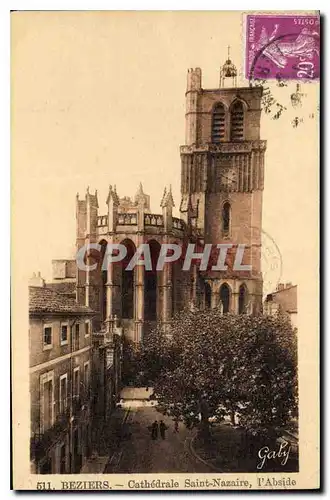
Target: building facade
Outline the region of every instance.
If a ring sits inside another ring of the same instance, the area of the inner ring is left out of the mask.
[[[267,295],[264,304],[264,313],[267,315],[275,315],[280,312],[281,313],[287,314],[290,319],[291,323],[294,328],[297,328],[297,285],[292,285],[292,283],[279,283],[275,291]]]
[[[107,214],[99,214],[98,196],[87,191],[83,200],[77,194],[76,207],[77,232],[76,237],[77,252],[87,245],[100,244],[104,256],[107,244],[120,243],[126,246],[127,256],[121,263],[111,262],[104,270],[101,259],[90,250],[86,254],[86,263],[98,263],[92,271],[77,269],[77,299],[79,303],[90,307],[98,313],[94,321],[95,331],[105,331],[111,339],[115,316],[119,320],[124,336],[139,343],[158,321],[166,327],[175,313],[184,308],[191,307],[205,308],[220,306],[224,313],[257,313],[262,311],[261,242],[262,200],[264,181],[264,157],[267,143],[260,138],[260,124],[262,87],[236,87],[237,70],[229,58],[220,70],[220,84],[218,88],[206,89],[202,88],[202,73],[200,68],[188,70],[186,98],[186,143],[180,148],[181,162],[181,187],[180,218],[173,216],[174,202],[170,188],[165,190],[160,202],[161,210],[158,214],[150,211],[150,199],[140,184],[134,199],[119,196],[115,187],[110,186],[107,199]],[[195,260],[186,272],[182,268],[182,261],[167,263],[161,271],[155,268],[162,244],[178,244],[183,248],[192,243],[202,251],[206,244],[228,246],[224,270],[203,269]],[[148,243],[152,262],[152,270],[140,264],[131,270],[126,270],[127,264],[140,245]],[[244,245],[243,263],[249,270],[237,271],[233,265],[238,245]]]
[[[60,473],[77,473],[92,452],[91,431],[92,403],[91,380],[92,356],[92,318],[94,313],[89,307],[78,305],[74,299],[47,286],[41,276],[34,276],[29,287],[29,331],[30,353],[31,435],[31,469],[33,473],[49,474]]]
[[[107,426],[111,413],[115,409],[120,396],[121,384],[122,360],[122,329],[119,325],[116,317],[113,318],[111,335],[99,321],[97,315],[93,325],[99,328],[92,328],[91,375],[91,383],[93,396],[92,401],[92,445],[95,452],[102,450],[102,440],[100,437],[104,431],[104,427]],[[77,268],[76,259],[54,259],[52,262],[52,282],[47,284],[47,288],[57,291],[66,296],[77,301],[77,282],[76,278]]]

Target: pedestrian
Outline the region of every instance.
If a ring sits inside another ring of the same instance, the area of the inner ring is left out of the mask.
[[[163,440],[164,438],[165,440],[165,432],[168,427],[165,424],[161,419],[159,426],[160,434]]]
[[[174,423],[174,432],[177,433],[179,432],[179,423],[177,419],[176,419]]]
[[[158,436],[158,422],[156,421],[152,424],[151,429],[151,438],[154,440],[156,440]]]

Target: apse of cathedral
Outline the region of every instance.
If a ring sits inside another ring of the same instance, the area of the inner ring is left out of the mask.
[[[264,156],[267,142],[260,139],[260,126],[262,87],[237,87],[237,71],[229,56],[220,71],[218,88],[206,89],[202,88],[202,72],[200,68],[189,69],[187,75],[185,144],[180,147],[181,163],[181,182],[180,219],[173,216],[174,203],[171,188],[164,189],[158,214],[150,211],[150,196],[144,192],[141,183],[133,199],[118,194],[115,186],[110,186],[106,202],[108,209],[106,214],[99,214],[97,193],[91,194],[88,190],[83,201],[77,195],[77,249],[89,243],[99,243],[104,254],[108,244],[122,243],[128,249],[124,260],[117,263],[111,262],[105,270],[98,262],[93,271],[77,270],[77,294],[79,303],[88,305],[98,312],[95,329],[111,331],[114,322],[120,322],[126,337],[140,343],[158,321],[166,328],[174,314],[185,308],[207,308],[220,307],[223,313],[254,314],[262,310],[261,244],[262,200],[264,181]],[[185,248],[192,242],[200,252],[208,243],[215,250],[219,244],[227,247],[225,270],[213,270],[211,264],[202,270],[198,259],[194,259],[187,270],[183,269],[182,258],[165,264],[161,271],[155,268],[163,244],[174,244]],[[149,244],[152,270],[139,265],[129,271],[126,266],[141,244]],[[237,270],[233,264],[238,244],[244,247],[242,265],[250,270]]]

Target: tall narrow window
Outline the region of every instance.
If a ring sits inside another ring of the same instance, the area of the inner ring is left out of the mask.
[[[135,252],[135,247],[134,243],[130,240],[125,240],[121,243],[126,246],[127,252],[125,258],[121,263],[122,267],[122,280],[121,299],[122,317],[126,319],[132,319],[134,316],[134,270],[128,270],[126,269],[133,256]]]
[[[158,308],[157,305],[159,299],[158,290],[158,286],[159,280],[161,276],[161,271],[157,271],[157,264],[161,248],[159,243],[155,240],[150,240],[149,245],[151,258],[152,270],[145,270],[144,286],[144,311],[145,319],[151,321],[156,321],[157,319]]]
[[[145,319],[152,321],[155,321],[157,318],[157,274],[151,271],[145,273]]]
[[[211,300],[212,294],[211,287],[207,282],[205,285],[205,307],[206,309],[210,309],[211,307]]]
[[[223,232],[226,234],[228,234],[230,230],[230,204],[231,203],[227,202],[223,204],[222,219],[222,224]]]
[[[84,381],[85,389],[87,390],[89,387],[89,361],[88,361],[84,363]]]
[[[81,368],[78,367],[74,368],[73,376],[72,399],[72,405],[73,413],[75,414],[80,411],[81,406],[80,391],[80,369]]]
[[[224,106],[220,103],[218,103],[214,108],[213,112],[212,121],[212,142],[215,143],[219,142],[225,138],[225,111]]]
[[[41,376],[41,404],[40,408],[41,412],[41,428],[43,433],[53,425],[53,416],[54,418],[53,410],[54,400],[53,387],[53,377],[51,373],[47,373]]]
[[[40,376],[40,428],[42,434],[53,425],[54,419],[54,371],[49,372],[45,373]]]
[[[134,270],[125,270],[123,266],[122,279],[122,314],[123,318],[133,318],[134,310]]]
[[[231,124],[230,135],[231,141],[240,141],[244,139],[244,111],[243,106],[241,102],[237,101],[238,102],[234,103],[231,109]]]
[[[77,367],[74,369],[73,380],[73,396],[79,396],[79,387],[80,383],[79,378],[79,367]]]
[[[230,302],[230,290],[228,285],[227,284],[223,284],[220,289],[220,300],[222,305],[223,311],[223,313],[227,313],[229,312]]]
[[[60,387],[59,385],[60,392],[60,396],[59,400],[60,404],[60,412],[61,414],[65,412],[67,408],[67,374],[65,374],[60,377]]]
[[[239,314],[243,314],[247,312],[247,290],[245,285],[244,284],[240,286],[239,291],[239,305],[238,310]]]
[[[76,324],[75,327],[74,345],[74,350],[79,350],[80,330],[80,325],[78,324]]]

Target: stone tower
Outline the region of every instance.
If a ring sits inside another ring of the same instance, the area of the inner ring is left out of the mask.
[[[260,140],[260,126],[262,87],[237,87],[236,81],[237,73],[236,68],[229,57],[220,70],[220,88],[210,89],[202,89],[202,73],[200,68],[188,70],[186,98],[186,126],[185,145],[181,147],[181,190],[182,196],[180,209],[182,217],[201,244],[230,244],[227,257],[228,269],[223,271],[206,271],[200,273],[200,292],[206,305],[213,307],[220,305],[224,311],[254,313],[261,310],[262,301],[261,251],[262,196],[264,183],[264,155],[267,142]],[[232,268],[238,244],[245,245],[242,263],[251,267],[250,271],[238,271]]]

